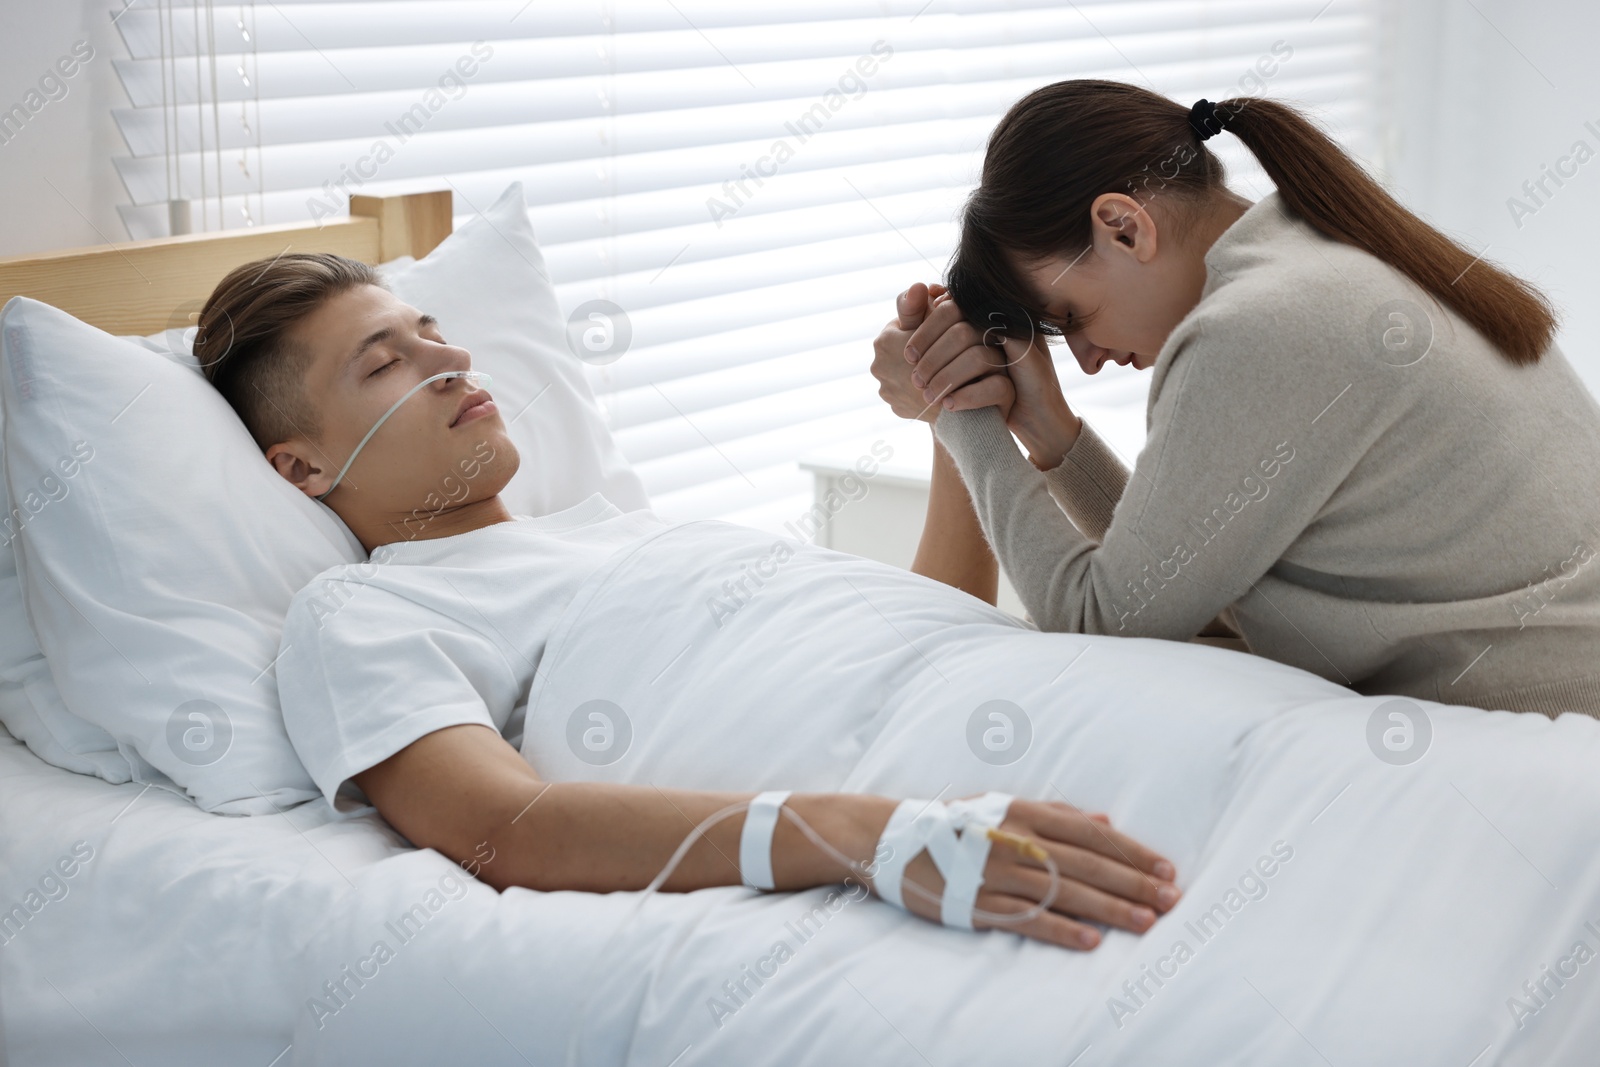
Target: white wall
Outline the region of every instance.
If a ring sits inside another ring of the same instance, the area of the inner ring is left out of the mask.
[[[130,239],[115,208],[129,199],[110,159],[126,149],[109,110],[127,103],[111,61],[126,56],[111,15],[120,8],[119,0],[0,0],[0,111],[21,103],[60,58],[71,56],[74,42],[86,41],[94,56],[64,83],[66,96],[46,103],[8,143],[0,144],[0,256]]]
[[[1392,188],[1412,209],[1477,250],[1488,246],[1487,257],[1544,289],[1561,312],[1560,346],[1594,393],[1600,395],[1600,113],[1600,66],[1594,52],[1600,37],[1600,6],[1589,0],[1402,0],[1391,7],[1396,26],[1389,63],[1392,85],[1388,155]],[[1512,196],[1533,204],[1521,187],[1568,154],[1580,139],[1595,156],[1561,187],[1547,181],[1551,196],[1518,226],[1506,204]]]

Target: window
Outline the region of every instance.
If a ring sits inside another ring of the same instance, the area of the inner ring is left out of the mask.
[[[721,517],[776,529],[810,504],[810,479],[794,463],[807,450],[896,427],[867,370],[871,339],[893,313],[892,296],[913,280],[937,281],[955,243],[955,212],[977,176],[987,132],[1015,99],[1047,82],[1085,75],[1145,83],[1181,101],[1262,93],[1306,103],[1354,153],[1374,153],[1375,14],[1369,0],[1145,0],[989,3],[924,0],[509,2],[287,2],[229,7],[161,2],[117,19],[132,58],[117,64],[132,105],[114,112],[130,152],[116,163],[133,199],[124,216],[135,238],[166,234],[169,199],[192,199],[195,230],[288,222],[344,211],[346,191],[381,195],[452,186],[460,224],[516,178],[525,182],[531,217],[566,311],[594,298],[613,301],[628,313],[633,341],[622,359],[589,369],[617,437],[665,518]],[[1078,376],[1062,351],[1070,397],[1143,420],[1145,375]],[[1255,198],[1271,188],[1236,141],[1213,139],[1240,193]]]

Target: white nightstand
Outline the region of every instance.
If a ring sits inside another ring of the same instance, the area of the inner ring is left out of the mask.
[[[800,458],[800,466],[814,475],[814,501],[823,506],[831,491],[847,501],[823,521],[815,540],[816,544],[909,569],[924,526],[932,467],[932,436],[927,424],[909,421],[876,436],[809,452]],[[999,581],[998,606],[1021,619],[1026,612],[1002,570]],[[859,474],[863,457],[878,465],[870,479]],[[892,449],[889,460],[879,461],[885,449]]]
[[[820,522],[815,543],[908,569],[913,561],[925,519],[933,453],[930,427],[924,423],[905,421],[879,434],[810,451],[800,457],[799,465],[814,477],[814,501],[822,506],[832,491],[845,502]],[[1092,424],[1130,469],[1145,439],[1145,398],[1149,376],[1130,369],[1105,367],[1092,385],[1085,382],[1078,395],[1068,394],[1075,411]],[[1021,618],[1026,612],[1002,568],[997,606]],[[860,475],[862,460],[878,468],[870,478]],[[1069,364],[1058,360],[1063,376]],[[886,449],[893,450],[887,460],[880,459]]]

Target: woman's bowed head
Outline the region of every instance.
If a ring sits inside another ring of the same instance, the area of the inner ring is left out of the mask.
[[[1356,246],[1389,264],[1479,330],[1513,364],[1535,363],[1554,337],[1555,316],[1543,295],[1427,225],[1396,201],[1332,140],[1293,107],[1265,98],[1239,98],[1188,108],[1146,89],[1116,82],[1086,79],[1057,82],[1024,96],[1002,119],[989,138],[981,179],[962,208],[959,244],[948,269],[948,286],[915,284],[897,297],[897,313],[876,339],[873,369],[883,397],[900,416],[934,422],[940,411],[997,406],[1040,468],[1054,467],[1078,435],[1080,425],[1061,394],[1046,339],[1061,336],[1086,375],[1109,361],[1141,370],[1152,368],[1173,328],[1198,304],[1207,281],[1205,254],[1216,239],[1252,205],[1226,187],[1224,166],[1203,141],[1223,129],[1243,141],[1275,184],[1285,208],[1328,237]]]

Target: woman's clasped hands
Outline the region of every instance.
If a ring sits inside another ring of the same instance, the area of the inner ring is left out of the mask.
[[[942,412],[997,406],[1007,425],[1028,450],[1036,467],[1047,470],[1057,465],[1076,439],[1082,425],[1065,400],[1045,338],[1036,332],[1029,341],[1007,336],[996,326],[982,327],[967,320],[943,285],[926,286],[919,281],[897,297],[897,317],[886,324],[875,340],[872,372],[880,384],[879,394],[900,417],[934,423]]]

